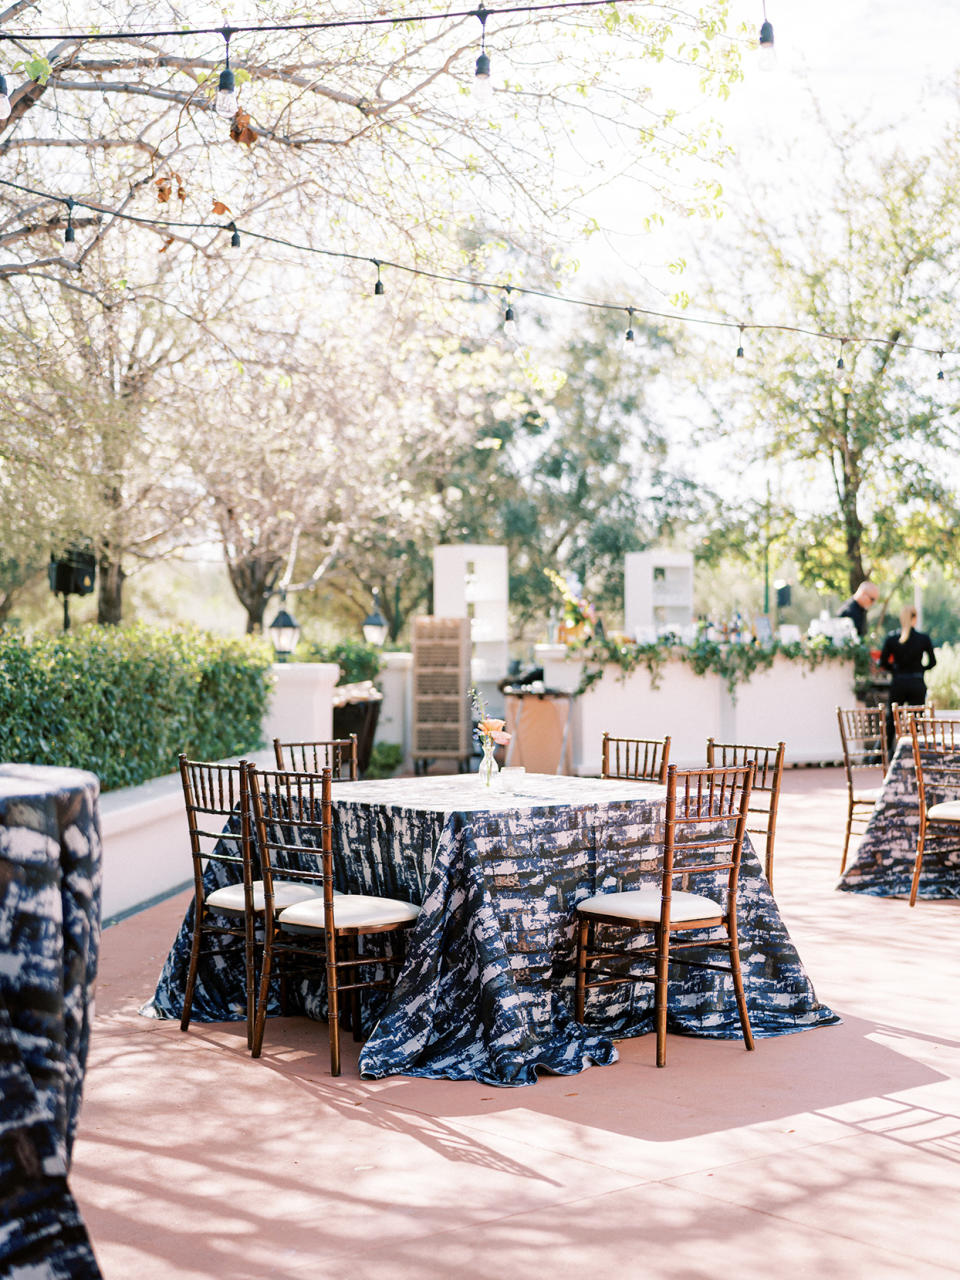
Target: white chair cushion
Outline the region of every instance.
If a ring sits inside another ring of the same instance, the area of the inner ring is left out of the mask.
[[[876,803],[881,798],[882,788],[869,788],[861,790],[855,792],[854,797],[855,801],[867,803]]]
[[[960,801],[947,801],[930,806],[927,811],[927,818],[939,821],[960,822]]]
[[[334,898],[334,923],[336,928],[373,928],[410,922],[416,919],[420,910],[418,906],[399,900],[371,895],[340,894]],[[324,929],[324,906],[322,898],[295,904],[280,913],[279,921],[284,924]]]
[[[661,911],[661,893],[659,887],[633,890],[617,893],[597,895],[580,902],[577,907],[579,913],[621,917],[626,921],[659,922]],[[682,921],[712,918],[723,914],[722,906],[716,901],[705,896],[680,891],[672,893],[670,917],[672,921]]]
[[[322,889],[301,883],[273,880],[274,904],[281,908],[290,906],[302,900],[322,897]],[[233,884],[215,890],[206,896],[206,904],[217,909],[243,913],[244,909],[244,890],[242,884]],[[263,882],[258,880],[253,882],[253,905],[256,912],[264,911],[264,895]]]

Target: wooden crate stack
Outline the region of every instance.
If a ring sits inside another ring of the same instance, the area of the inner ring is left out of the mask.
[[[456,759],[461,768],[467,767],[472,751],[472,720],[469,699],[471,648],[470,622],[468,618],[443,618],[424,616],[415,618],[413,626],[413,756],[418,771],[422,762],[440,759]]]

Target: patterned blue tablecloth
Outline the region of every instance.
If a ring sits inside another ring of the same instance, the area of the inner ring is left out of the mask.
[[[362,1073],[376,1077],[395,1073],[516,1085],[535,1083],[538,1070],[571,1075],[590,1063],[615,1062],[614,1038],[652,1031],[652,985],[639,984],[590,993],[585,1027],[573,1021],[575,903],[590,895],[658,879],[662,847],[665,787],[655,784],[527,774],[515,795],[484,788],[475,774],[336,784],[334,844],[343,873],[338,889],[390,895],[422,904],[420,917],[408,936],[405,962],[390,999],[366,1010],[373,1028],[359,1058]],[[753,850],[746,849],[738,904],[745,984],[754,1030],[761,1037],[839,1021],[819,1003],[781,920]],[[670,1029],[704,1036],[739,1038],[741,1033],[730,979],[719,973],[678,968],[670,987]],[[198,979],[194,1017],[216,1020],[244,1017],[243,967],[236,952],[204,961]],[[160,1017],[180,1017],[189,948],[192,907],[164,968],[150,1011]],[[325,1014],[322,986],[301,991],[303,1008],[314,1017]],[[222,883],[222,864],[210,865],[211,884]]]
[[[66,1183],[78,1115],[89,1039],[90,1013],[99,950],[101,851],[98,806],[99,782],[94,775],[76,770],[0,764],[0,1275],[45,1280],[82,1280],[100,1276],[81,1217]]]
[[[874,809],[855,856],[837,885],[840,890],[892,897],[909,897],[915,861],[919,821],[918,794],[911,738],[899,739],[882,788],[881,797]],[[956,847],[957,841],[930,834],[929,827],[918,889],[918,899],[947,899],[960,897],[960,851]],[[927,804],[956,796],[931,792]]]

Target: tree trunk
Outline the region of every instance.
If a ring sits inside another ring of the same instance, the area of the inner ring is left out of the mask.
[[[246,634],[262,633],[267,605],[282,572],[283,560],[273,555],[253,555],[241,560],[227,560],[228,574],[237,597],[247,614]]]
[[[99,573],[97,622],[101,625],[119,625],[122,620],[122,591],[125,574],[120,563],[112,558],[109,551],[103,550],[100,556],[98,565]]]

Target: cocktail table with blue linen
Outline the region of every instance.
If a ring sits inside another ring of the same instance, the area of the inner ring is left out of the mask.
[[[588,1005],[586,1026],[573,1021],[574,907],[585,897],[659,879],[666,788],[657,784],[527,774],[513,793],[483,787],[475,774],[334,784],[334,843],[342,878],[337,889],[398,897],[421,904],[421,915],[408,935],[405,961],[394,988],[360,1053],[360,1070],[367,1075],[405,1074],[518,1085],[534,1083],[539,1070],[571,1075],[589,1064],[616,1061],[613,1039],[652,1030],[652,989],[645,984],[596,993]],[[746,850],[741,875],[739,909],[746,992],[755,1032],[759,1037],[795,1031],[839,1020],[817,1000],[751,848]],[[674,1031],[723,1038],[741,1037],[730,979],[719,973],[680,970],[670,987],[671,1026]],[[194,1017],[239,1018],[244,1008],[240,956],[201,966]],[[168,960],[152,1006],[159,1016],[179,1017],[189,935],[184,928]],[[300,994],[306,1012],[323,1017],[322,983]]]

